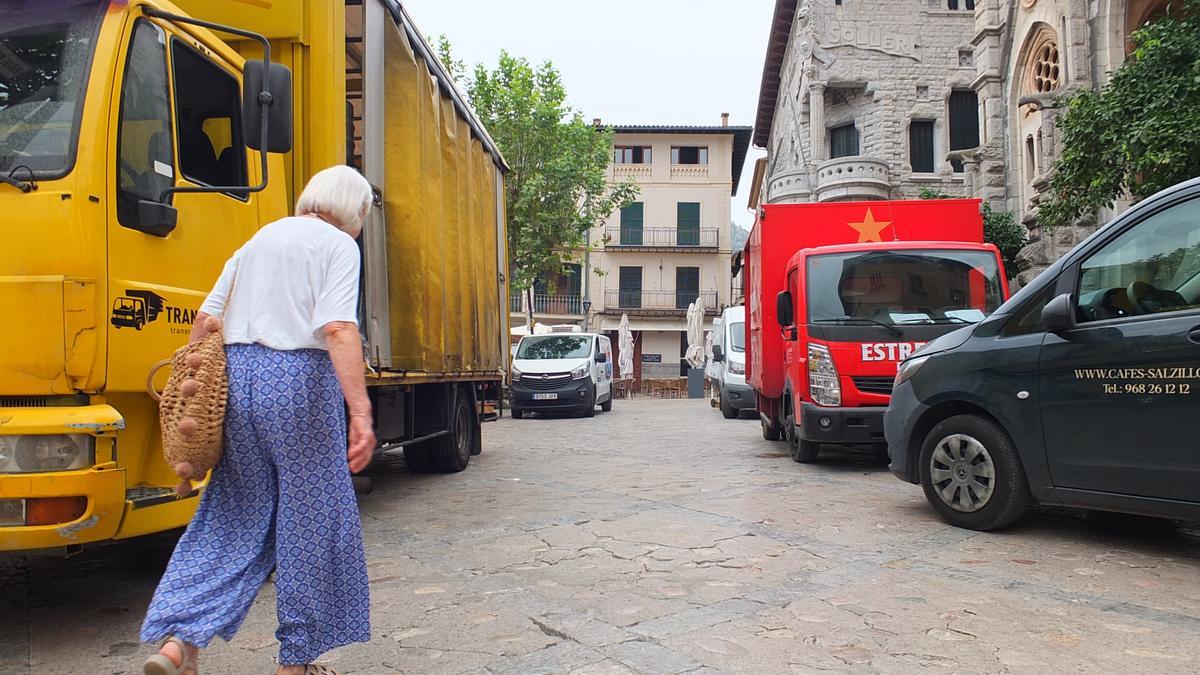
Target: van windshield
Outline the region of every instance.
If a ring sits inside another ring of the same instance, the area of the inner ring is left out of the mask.
[[[745,351],[745,341],[744,322],[739,322],[729,324],[730,351],[741,353]]]
[[[72,165],[88,68],[105,4],[96,0],[18,0],[0,5],[0,172],[23,179],[63,173]]]
[[[521,341],[516,359],[538,360],[585,358],[589,357],[592,338],[588,336],[560,335],[528,337]]]
[[[809,257],[807,280],[809,323],[862,322],[890,326],[906,324],[962,324],[980,322],[1004,301],[1000,267],[994,254],[982,251],[938,250],[896,250],[820,255]]]

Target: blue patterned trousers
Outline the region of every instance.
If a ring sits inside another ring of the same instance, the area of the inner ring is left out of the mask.
[[[152,599],[141,632],[141,640],[154,643],[172,634],[191,644],[206,648],[214,635],[231,640],[272,568],[276,568],[279,664],[306,665],[335,647],[369,640],[369,591],[359,513],[347,463],[343,396],[326,352],[318,350],[277,351],[258,345],[228,345],[229,401],[225,424],[225,450],[191,523],[180,540]]]

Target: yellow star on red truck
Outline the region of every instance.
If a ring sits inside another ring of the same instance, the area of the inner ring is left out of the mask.
[[[882,231],[891,225],[891,221],[876,221],[873,216],[871,209],[869,207],[862,222],[852,223],[848,223],[849,226],[859,232],[859,238],[857,243],[878,242],[882,242]]]

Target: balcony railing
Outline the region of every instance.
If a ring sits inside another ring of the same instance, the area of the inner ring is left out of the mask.
[[[652,166],[649,164],[613,164],[614,172],[614,176],[619,179],[636,179],[640,178],[647,179],[651,178],[652,174]]]
[[[628,227],[608,228],[607,233],[609,239],[606,248],[617,248],[678,249],[682,250],[705,249],[717,249],[719,245],[719,228],[689,227],[685,226],[673,228],[648,228]]]
[[[689,304],[696,301],[698,297],[702,299],[707,314],[717,314],[718,295],[716,291],[677,290],[655,291],[635,291],[607,289],[605,300],[605,312],[617,314],[624,313],[668,313],[677,314],[686,312]]]
[[[672,165],[671,170],[671,177],[674,179],[704,179],[709,177],[709,167],[706,165]]]
[[[570,295],[533,294],[533,310],[535,314],[566,315],[583,315],[582,296]],[[528,299],[526,293],[515,293],[510,296],[510,311],[516,313],[528,313]]]

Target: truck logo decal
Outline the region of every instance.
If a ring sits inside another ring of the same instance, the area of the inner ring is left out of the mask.
[[[915,342],[911,343],[861,343],[861,356],[863,362],[898,361],[906,359],[915,351],[926,344],[925,342]]]
[[[847,223],[849,227],[858,231],[859,235],[858,243],[883,242],[882,232],[891,225],[891,221],[876,221],[869,207],[862,222],[853,222]]]
[[[139,332],[149,323],[153,323],[164,313],[167,318],[167,323],[189,326],[194,322],[197,310],[177,307],[167,305],[165,298],[151,291],[132,289],[126,289],[125,294],[114,299],[110,323],[115,328],[133,328]],[[172,332],[180,331],[186,333],[186,330],[172,329]]]

